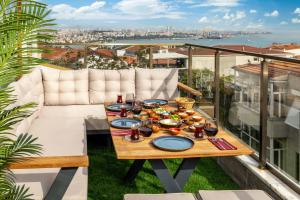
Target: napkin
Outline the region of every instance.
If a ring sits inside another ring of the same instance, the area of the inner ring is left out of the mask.
[[[113,130],[112,132],[111,130],[111,135],[116,136],[121,136],[130,135],[132,131],[130,130]]]
[[[120,112],[118,112],[106,111],[106,115],[109,116],[119,116],[120,114]]]
[[[237,147],[236,147],[228,142],[228,141],[223,138],[209,138],[208,140],[213,144],[220,150],[237,150]]]

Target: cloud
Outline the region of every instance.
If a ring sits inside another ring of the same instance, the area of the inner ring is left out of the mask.
[[[300,8],[296,8],[294,12],[294,14],[299,14],[300,16]]]
[[[227,20],[234,21],[245,18],[246,17],[246,13],[243,11],[236,11],[236,13],[226,13],[223,17],[223,19]]]
[[[193,5],[192,7],[234,7],[239,5],[240,4],[240,0],[204,0],[202,3]]]
[[[264,16],[269,17],[275,17],[279,16],[279,14],[278,10],[275,10],[270,13],[265,13]]]
[[[52,10],[51,17],[58,19],[69,20],[131,20],[150,19],[163,18],[174,19],[178,19],[183,17],[184,13],[176,10],[171,6],[167,3],[159,0],[121,0],[110,8],[104,8],[107,2],[103,1],[96,1],[89,5],[76,8],[68,4],[58,4],[51,7]]]
[[[285,21],[282,21],[281,20],[280,25],[287,25],[289,23]]]
[[[299,24],[300,22],[300,18],[294,18],[290,21],[294,24]]]
[[[208,23],[208,19],[205,15],[204,17],[202,17],[197,21],[200,23]]]
[[[252,14],[258,13],[257,12],[257,10],[253,9],[252,9],[248,12]]]
[[[122,13],[137,19],[142,18],[142,19],[149,18],[163,18],[178,19],[183,17],[183,13],[175,10],[174,9],[171,5],[171,4],[167,2],[163,2],[159,0],[121,0],[121,1],[114,5],[113,8],[118,10]]]

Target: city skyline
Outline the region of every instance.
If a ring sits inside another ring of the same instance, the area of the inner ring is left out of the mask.
[[[62,1],[54,0],[44,0],[49,6],[52,11],[51,17],[57,20],[58,27],[109,28],[156,28],[168,26],[183,29],[205,29],[207,28],[219,30],[245,30],[249,31],[253,30],[266,31],[300,31],[300,6],[296,1],[290,0],[285,1],[273,0],[260,1],[258,0],[171,0],[113,0],[108,1],[103,0],[99,1],[92,0],[80,1],[74,1],[66,0]]]

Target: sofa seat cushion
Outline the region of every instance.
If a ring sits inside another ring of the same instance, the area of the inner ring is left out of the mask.
[[[228,200],[272,200],[272,198],[263,191],[259,190],[228,190],[214,191],[210,191],[200,190],[199,193],[199,199],[204,200],[213,200],[217,199]]]
[[[81,118],[57,118],[53,117],[49,118],[42,118],[40,117],[34,120],[29,130],[29,133],[38,138],[36,142],[43,145],[43,152],[42,156],[70,156],[87,155],[85,121]],[[30,187],[30,193],[34,194],[33,199],[42,199],[44,198],[58,173],[59,169],[30,169],[28,170],[14,170],[16,177],[16,182],[19,184],[26,184],[26,186]],[[87,168],[83,168],[79,167],[68,189],[67,190],[63,199],[68,200],[87,200],[87,182],[88,176]]]
[[[136,69],[136,98],[140,100],[155,98],[165,99],[170,100],[174,100],[178,95],[177,85],[178,81],[178,70],[176,69]]]
[[[131,69],[127,70],[107,70],[89,69],[89,82],[90,104],[102,104],[105,102],[111,102],[116,101],[118,93],[124,96],[128,93],[135,93],[135,70]]]
[[[72,105],[89,104],[88,83],[88,69],[80,70],[65,70],[47,69],[43,69],[42,72],[44,89],[45,93],[45,105]]]
[[[128,194],[124,195],[124,200],[196,200],[196,199],[193,194],[187,193],[170,193],[166,194]]]
[[[105,108],[103,104],[98,104],[100,105],[79,105],[57,106],[44,106],[42,109],[40,113],[39,118],[44,119],[55,119],[60,118],[58,119],[62,120],[70,118],[80,119],[84,121],[86,126],[86,130],[108,130],[109,126],[107,120],[105,110]]]

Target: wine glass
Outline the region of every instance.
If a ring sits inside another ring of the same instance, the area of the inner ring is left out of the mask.
[[[126,101],[125,99],[126,104],[128,104],[132,106],[133,106],[134,100],[134,93],[126,93]]]
[[[216,136],[216,135],[218,132],[218,124],[216,119],[214,118],[210,119],[205,121],[205,126],[204,130],[206,134],[208,137],[212,137]]]
[[[205,120],[205,126],[204,130],[206,134],[208,137],[212,137],[216,136],[219,130],[218,127],[218,123],[216,119],[215,118],[211,119]]]

